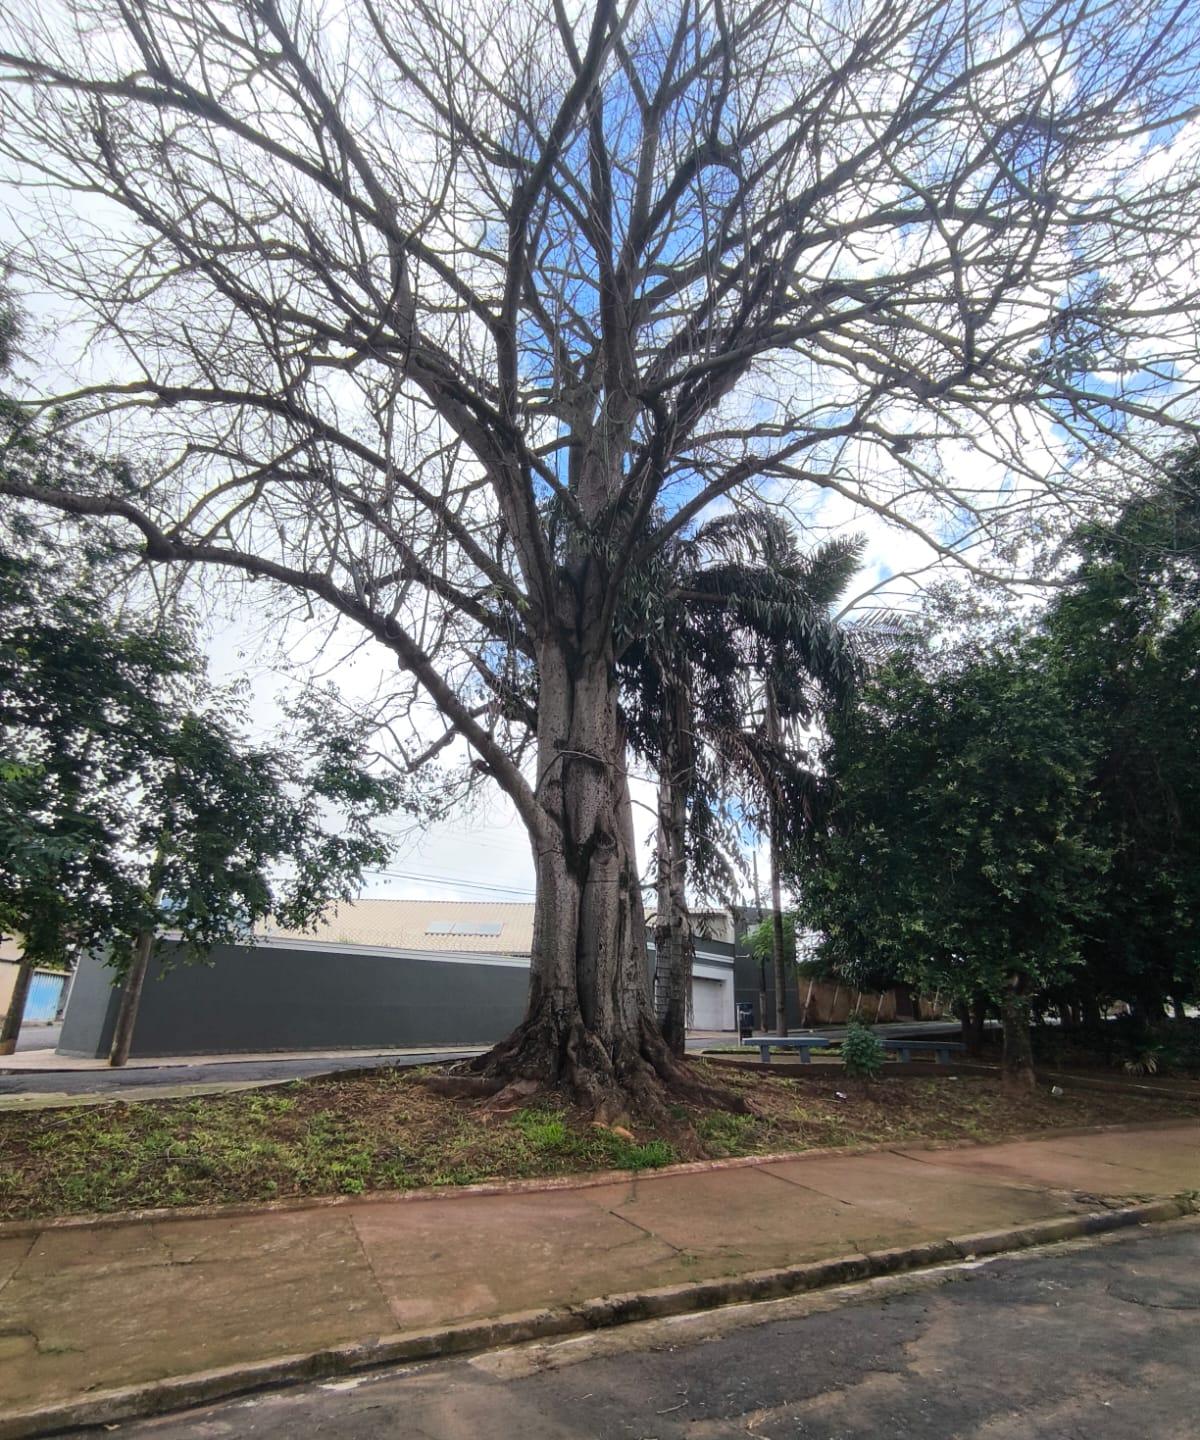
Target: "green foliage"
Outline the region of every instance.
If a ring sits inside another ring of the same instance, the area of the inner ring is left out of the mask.
[[[97,943],[118,929],[131,934],[140,924],[145,905],[131,881],[128,847],[140,837],[129,819],[156,780],[155,760],[165,752],[171,735],[158,696],[171,696],[200,670],[187,631],[152,621],[136,623],[115,615],[107,597],[115,568],[113,556],[87,552],[71,565],[59,547],[24,525],[18,515],[0,544],[0,738],[4,757],[0,772],[0,917],[6,929],[22,934],[26,957],[44,964],[62,960],[70,947]]]
[[[539,1110],[526,1109],[519,1112],[513,1119],[513,1123],[534,1149],[560,1151],[568,1139],[568,1131],[565,1121],[559,1116]]]
[[[773,920],[769,915],[746,933],[745,941],[753,957],[760,961],[771,961],[773,954]],[[784,951],[786,963],[793,965],[797,964],[796,939],[796,916],[786,912],[783,916]]]
[[[531,1108],[520,1111],[513,1117],[512,1124],[523,1138],[530,1153],[547,1160],[582,1162],[592,1167],[638,1170],[654,1168],[673,1163],[678,1157],[674,1147],[667,1141],[658,1138],[640,1143],[600,1126],[591,1126],[584,1130],[573,1129],[562,1114],[546,1109]]]
[[[801,919],[824,932],[826,958],[863,984],[872,966],[950,995],[1026,1006],[1038,994],[1048,1003],[1077,1002],[1094,1016],[1105,1002],[1129,1000],[1140,1022],[1161,1020],[1164,1002],[1200,997],[1200,613],[1200,450],[1199,446],[1169,458],[1110,525],[1088,525],[1075,536],[1079,567],[1039,617],[1009,634],[904,652],[883,669],[855,708],[835,714],[825,760],[839,793],[829,824],[794,860],[806,870]]]
[[[1200,671],[1200,446],[1172,458],[1143,494],[1130,500],[1112,527],[1088,526],[1077,539],[1082,561],[1069,587],[1049,608],[1045,622],[1047,640],[1079,726],[1090,726],[1100,739],[1091,781],[1094,794],[1093,832],[1113,855],[1102,908],[1085,927],[1086,987],[1093,1000],[1125,999],[1134,1003],[1144,1019],[1160,1015],[1164,998],[1200,998]]]
[[[803,552],[790,526],[766,507],[718,516],[660,554],[627,601],[638,613],[618,616],[623,701],[632,747],[685,791],[687,812],[686,850],[691,882],[701,893],[728,894],[736,881],[729,857],[738,851],[747,819],[765,831],[769,803],[801,824],[817,804],[817,787],[805,746],[747,719],[755,690],[769,672],[783,722],[807,723],[820,708],[843,698],[862,668],[856,633],[834,622],[829,608],[858,568],[863,542],[844,537]]]
[[[868,1027],[856,1022],[850,1022],[841,1045],[841,1056],[847,1075],[857,1079],[873,1079],[879,1077],[885,1062],[885,1053],[881,1041]]]
[[[376,832],[376,821],[405,800],[397,781],[372,775],[364,762],[365,734],[307,697],[291,716],[287,750],[252,744],[241,731],[241,695],[209,686],[188,625],[135,607],[120,553],[62,543],[15,511],[0,531],[0,927],[22,937],[25,957],[43,964],[61,962],[75,949],[108,946],[117,969],[127,965],[136,933],[171,929],[195,953],[244,936],[269,912],[290,926],[307,924],[332,898],[350,895],[366,866],[382,863],[390,849]]]
[[[1018,654],[1001,647],[932,665],[916,652],[898,656],[884,668],[855,709],[835,719],[825,757],[840,790],[830,825],[809,852],[816,863],[801,904],[806,921],[826,934],[825,952],[847,975],[886,970],[913,984],[965,997],[982,991],[1000,1001],[1015,983],[1034,991],[1063,980],[1080,961],[1080,920],[1095,912],[1107,856],[1087,828],[1088,783],[1096,751],[1091,735],[1074,727],[1066,697],[1045,652],[1034,645]]]

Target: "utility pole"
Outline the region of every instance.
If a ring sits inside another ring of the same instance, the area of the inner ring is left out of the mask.
[[[779,807],[773,793],[768,793],[767,800],[769,816],[769,849],[772,919],[772,944],[775,991],[775,1033],[781,1036],[787,1036],[787,1002],[785,949],[779,862],[779,851],[781,843],[781,829]],[[781,738],[781,727],[772,678],[768,673],[766,680],[766,729],[768,743],[777,751]]]

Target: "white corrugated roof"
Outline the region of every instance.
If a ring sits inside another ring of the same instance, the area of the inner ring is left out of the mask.
[[[317,925],[306,932],[268,924],[259,932],[267,939],[315,940],[330,944],[434,951],[529,955],[532,948],[534,903],[514,902],[368,898],[334,905]]]

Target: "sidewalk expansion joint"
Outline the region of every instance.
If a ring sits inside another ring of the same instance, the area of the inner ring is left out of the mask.
[[[40,1237],[40,1232],[36,1232],[30,1236],[28,1244],[24,1252],[14,1266],[8,1276],[0,1281],[0,1292],[2,1292],[8,1284],[15,1280],[29,1260]]]
[[[779,1173],[768,1165],[761,1168],[760,1172],[795,1189],[800,1189],[816,1199],[831,1201],[848,1209],[853,1208],[853,1203],[814,1186]]]
[[[376,1270],[368,1248],[359,1229],[355,1213],[351,1210],[346,1216],[356,1247],[365,1265],[378,1299],[389,1313],[394,1313],[391,1300]]]
[[[683,1249],[656,1232],[649,1229],[616,1210],[608,1209],[606,1213],[634,1228],[644,1236],[652,1239],[666,1246],[678,1255],[686,1253]]]

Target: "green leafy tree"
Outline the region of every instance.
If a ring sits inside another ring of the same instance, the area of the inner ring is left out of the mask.
[[[83,556],[76,566],[73,584],[62,556],[19,524],[0,556],[0,912],[4,928],[20,938],[23,962],[0,1036],[0,1054],[13,1050],[31,974],[36,965],[60,965],[78,948],[94,946],[135,923],[121,848],[129,814],[145,777],[148,756],[161,751],[166,735],[155,697],[197,670],[196,658],[184,633],[160,626],[117,621],[106,602],[103,555]]]
[[[317,703],[296,707],[287,750],[251,745],[229,719],[209,708],[175,716],[131,814],[131,850],[135,860],[125,877],[139,917],[131,948],[115,936],[115,968],[127,971],[111,1052],[114,1065],[127,1059],[141,989],[157,936],[166,929],[178,935],[187,952],[202,960],[215,944],[251,940],[254,925],[270,914],[295,929],[310,925],[332,900],[350,898],[360,886],[363,870],[384,863],[391,848],[377,831],[376,822],[404,802],[400,781],[373,777],[362,763],[363,734],[354,725],[334,719]]]
[[[1031,997],[1069,977],[1081,961],[1081,922],[1095,912],[1107,855],[1088,828],[1089,785],[1096,743],[1074,723],[1071,707],[1045,648],[1030,641],[1018,651],[1004,646],[932,664],[911,653],[895,658],[870,685],[861,703],[836,719],[825,757],[838,791],[828,826],[812,839],[810,880],[801,897],[802,918],[826,934],[825,950],[845,975],[883,969],[915,985],[968,999],[985,992],[1000,1009],[1004,1023],[1005,1082],[1021,1089],[1034,1083],[1028,1018]]]
[[[1078,716],[1100,739],[1093,771],[1096,833],[1113,854],[1102,909],[1082,929],[1086,965],[1071,990],[1083,1014],[1095,1017],[1099,1002],[1128,1000],[1142,1018],[1161,1017],[1168,996],[1179,1005],[1200,996],[1200,672],[1200,446],[1172,457],[1144,493],[1128,501],[1113,526],[1089,526],[1076,538],[1083,558],[1068,588],[1047,610],[1045,629],[1064,688]]]
[[[37,964],[61,964],[82,948],[104,948],[126,982],[113,1053],[116,1064],[126,1059],[141,984],[158,935],[169,928],[192,954],[202,957],[215,943],[248,937],[255,922],[272,912],[291,925],[308,924],[332,898],[350,895],[365,867],[381,863],[390,849],[376,831],[376,820],[407,801],[399,779],[374,777],[363,762],[364,734],[316,696],[305,697],[293,713],[287,751],[251,744],[240,731],[237,696],[210,689],[187,628],[115,608],[112,587],[122,579],[114,556],[101,552],[70,557],[18,516],[12,520],[0,554],[0,920],[22,943],[21,971],[0,1037],[0,1054],[14,1049],[31,973]]]

